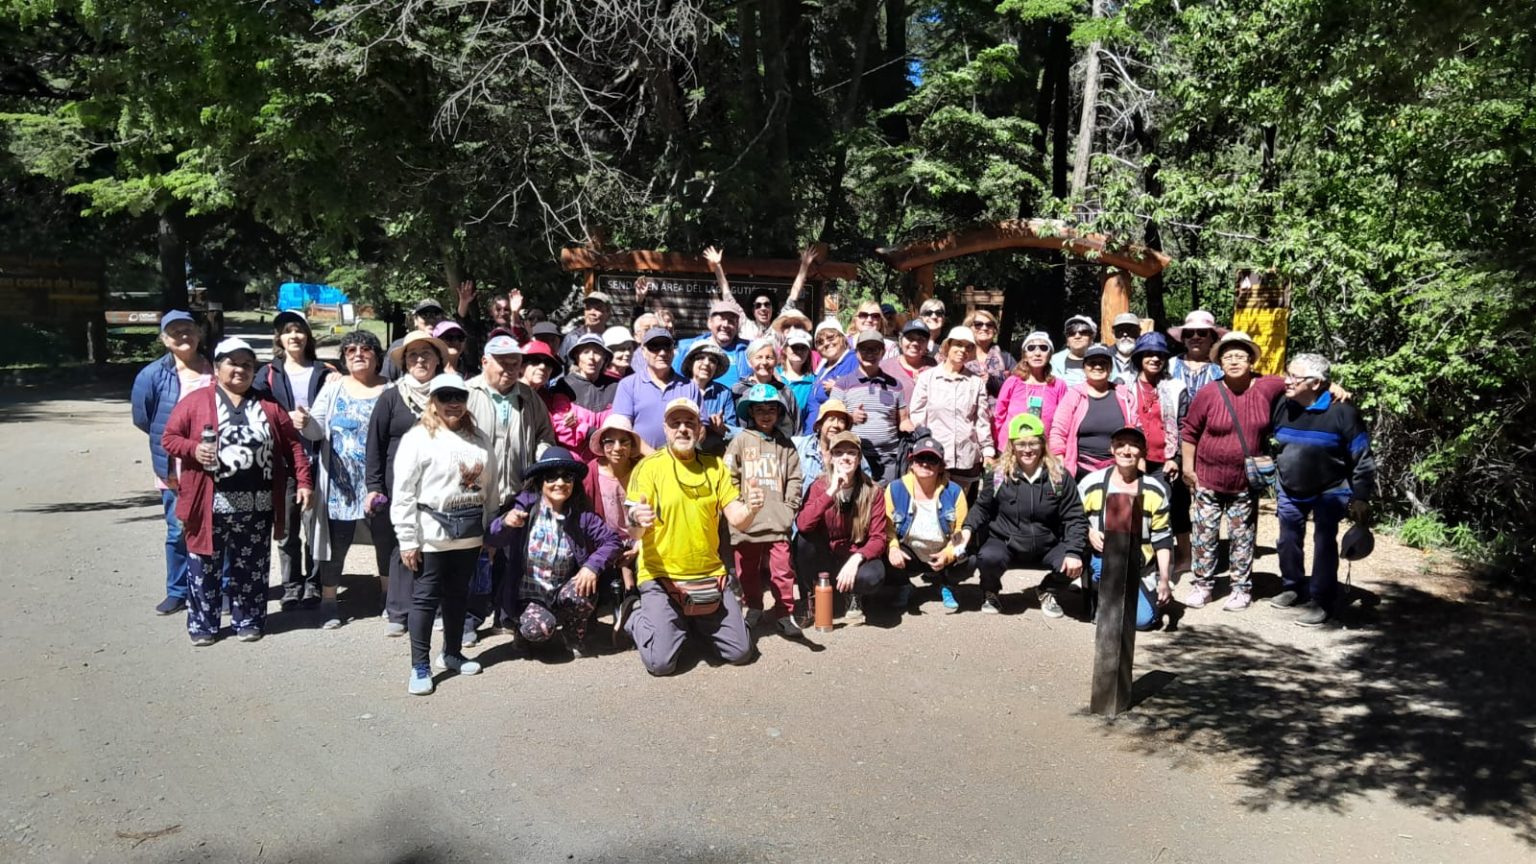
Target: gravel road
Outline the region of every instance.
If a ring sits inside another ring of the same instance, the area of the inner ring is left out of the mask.
[[[318,631],[313,613],[272,613],[265,641],[191,649],[181,617],[154,617],[163,577],[163,528],[143,437],[130,426],[122,376],[102,384],[0,398],[0,545],[0,652],[0,861],[522,862],[715,861],[1363,862],[1530,861],[1536,834],[1536,709],[1527,678],[1532,658],[1529,615],[1449,596],[1433,579],[1397,567],[1355,568],[1355,581],[1375,599],[1343,628],[1303,630],[1263,603],[1238,616],[1212,608],[1187,613],[1177,629],[1139,637],[1137,675],[1166,685],[1115,723],[1085,715],[1093,633],[1072,619],[1048,621],[1016,594],[1035,574],[1009,573],[1007,615],[939,615],[933,597],[900,622],[888,617],[796,643],[762,631],[759,660],[743,668],[715,666],[695,653],[676,678],[651,680],[631,653],[561,663],[515,656],[506,637],[490,636],[475,650],[489,666],[480,678],[442,678],[430,699],[406,695],[407,643],[384,638],[367,578],[371,549],[354,549],[342,608],[359,617],[335,632]],[[973,581],[960,596],[973,609],[980,600]],[[1382,555],[1393,562],[1421,560],[1412,552]],[[1273,574],[1272,550],[1257,569]]]

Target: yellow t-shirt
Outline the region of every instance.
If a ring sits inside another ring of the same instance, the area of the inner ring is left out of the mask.
[[[626,487],[628,501],[646,500],[656,513],[656,522],[643,540],[637,566],[637,583],[661,576],[683,580],[723,576],[725,569],[719,554],[719,525],[725,506],[741,496],[719,457],[698,454],[690,461],[679,460],[667,449],[662,449],[643,459],[635,468]]]

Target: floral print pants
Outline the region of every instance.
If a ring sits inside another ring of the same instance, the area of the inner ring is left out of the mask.
[[[1194,516],[1192,529],[1193,572],[1194,584],[1208,589],[1213,588],[1217,569],[1217,550],[1223,519],[1227,523],[1230,540],[1230,578],[1233,591],[1251,591],[1251,574],[1256,542],[1257,500],[1249,493],[1221,493],[1199,488],[1194,497]]]
[[[220,628],[223,593],[228,592],[230,599],[231,623],[236,630],[261,630],[265,619],[271,550],[272,515],[270,511],[213,513],[213,555],[189,555],[188,633],[193,637],[216,635]]]
[[[596,596],[584,597],[577,593],[574,579],[569,579],[561,586],[550,607],[538,601],[529,602],[523,610],[518,620],[518,629],[521,636],[530,642],[540,643],[550,640],[558,627],[563,630],[569,643],[579,643],[584,639],[588,622],[596,607]]]

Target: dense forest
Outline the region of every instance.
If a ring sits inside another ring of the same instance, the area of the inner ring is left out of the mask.
[[[731,255],[785,257],[818,240],[865,275],[845,292],[903,296],[912,289],[873,250],[984,220],[1043,216],[1163,250],[1175,260],[1162,276],[1138,284],[1133,308],[1165,323],[1198,306],[1229,316],[1237,270],[1272,270],[1294,288],[1290,348],[1327,353],[1372,420],[1390,504],[1424,535],[1482,560],[1530,549],[1536,479],[1531,238],[1536,230],[1536,8],[1529,0],[746,0],[367,0],[0,0],[0,251],[100,256],[117,279],[157,273],[168,305],[185,296],[186,267],[213,285],[268,285],[291,278],[325,281],[385,304],[475,277],[485,286],[522,287],[536,305],[557,306],[572,289],[556,258],[568,244],[695,250],[716,243]],[[941,297],[968,285],[1005,289],[1014,337],[1034,323],[1056,331],[1065,312],[1097,303],[1091,263],[1038,252],[981,255],[938,268]]]

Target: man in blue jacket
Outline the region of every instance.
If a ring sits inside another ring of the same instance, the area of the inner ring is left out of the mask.
[[[1375,488],[1375,467],[1368,435],[1357,410],[1349,404],[1334,399],[1330,391],[1330,363],[1317,354],[1300,354],[1290,360],[1285,378],[1286,398],[1277,405],[1273,417],[1278,483],[1277,513],[1279,524],[1277,548],[1284,591],[1270,601],[1277,608],[1301,607],[1298,626],[1319,627],[1334,614],[1337,597],[1338,525],[1347,513],[1356,522],[1366,521]],[[1312,575],[1307,579],[1304,555],[1304,534],[1309,514],[1315,524]]]
[[[185,609],[188,586],[188,556],[176,510],[178,486],[178,465],[167,456],[162,444],[162,434],[173,408],[187,394],[212,382],[212,364],[201,351],[200,331],[193,317],[186,311],[174,310],[162,316],[160,341],[168,351],[167,355],[145,366],[137,375],[132,388],[131,401],[134,426],[147,434],[157,486],[161,495],[167,529],[165,547],[167,573],[165,598],[154,608],[159,615],[172,615]]]

